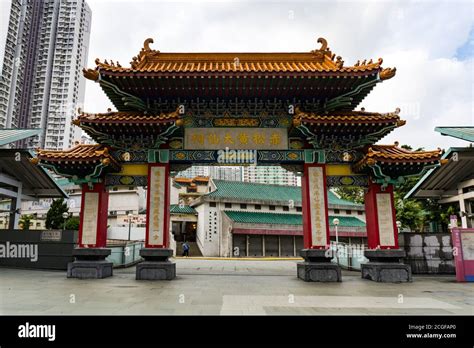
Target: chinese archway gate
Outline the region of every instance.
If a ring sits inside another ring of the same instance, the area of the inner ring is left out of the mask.
[[[374,145],[382,138],[396,128],[405,124],[398,112],[380,113],[354,110],[377,84],[394,77],[396,68],[382,68],[382,59],[358,62],[353,66],[345,66],[343,60],[331,52],[325,39],[319,38],[321,47],[306,53],[164,53],[150,48],[153,39],[145,39],[144,46],[128,67],[122,67],[118,62],[97,60],[95,69],[84,69],[84,76],[100,85],[117,110],[98,114],[80,112],[73,122],[96,141],[97,145],[78,145],[66,151],[39,150],[35,162],[82,186],[81,222],[76,260],[69,265],[68,276],[82,278],[94,277],[100,278],[112,275],[111,264],[104,259],[111,252],[106,248],[108,187],[120,185],[147,187],[147,222],[145,248],[140,251],[145,260],[137,266],[137,279],[171,279],[175,277],[175,264],[167,259],[173,254],[169,247],[169,177],[193,164],[206,165],[218,164],[219,150],[253,150],[259,165],[280,165],[302,175],[304,243],[303,262],[298,264],[298,277],[307,281],[341,281],[340,266],[331,263],[326,251],[330,244],[327,193],[328,187],[344,185],[366,187],[366,213],[369,249],[364,254],[371,260],[362,267],[362,277],[378,281],[410,281],[411,275],[409,267],[401,262],[405,252],[398,249],[393,193],[393,186],[403,182],[407,176],[415,175],[440,164],[440,151],[412,152],[394,145]]]

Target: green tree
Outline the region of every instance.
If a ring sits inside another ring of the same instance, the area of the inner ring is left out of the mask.
[[[341,186],[335,188],[334,191],[336,193],[343,199],[362,204],[364,203],[364,190],[362,187],[352,186]]]
[[[29,230],[30,226],[33,224],[31,220],[33,219],[33,216],[31,215],[22,215],[19,221],[19,225],[21,226],[21,229],[25,230]]]
[[[54,200],[50,208],[47,213],[46,220],[45,224],[47,229],[62,229],[64,225],[65,220],[62,215],[68,212],[68,208],[66,203],[65,203],[63,198]]]
[[[65,230],[77,230],[79,229],[79,225],[80,221],[78,217],[70,217],[66,222],[65,228],[67,229]]]
[[[394,197],[397,221],[401,221],[402,227],[408,227],[412,231],[422,231],[426,220],[426,213],[421,202],[413,199],[403,199],[404,195],[399,192],[395,192]]]

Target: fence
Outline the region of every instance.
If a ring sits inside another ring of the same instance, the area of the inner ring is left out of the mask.
[[[118,268],[123,267],[128,267],[136,264],[142,260],[139,254],[140,249],[144,248],[144,242],[138,241],[134,241],[130,242],[126,241],[109,241],[107,247],[111,249],[111,254],[107,258],[108,261],[113,263],[114,267]]]

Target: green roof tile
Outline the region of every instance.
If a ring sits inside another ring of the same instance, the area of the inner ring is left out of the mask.
[[[197,214],[196,210],[193,208],[189,206],[185,205],[182,207],[176,204],[172,204],[171,206],[170,204],[170,213],[173,214]]]
[[[269,224],[296,225],[302,225],[302,214],[282,214],[263,212],[230,211],[223,211],[232,221],[240,223]],[[365,222],[355,217],[349,216],[337,216],[339,220],[339,227],[365,227]],[[332,220],[337,217],[335,216],[329,216],[330,226],[333,226]]]
[[[252,183],[236,181],[213,180],[216,186],[216,190],[206,195],[208,197],[224,198],[250,200],[287,201],[292,200],[296,203],[301,203],[302,196],[301,191],[301,187],[295,186],[276,185]],[[354,206],[361,207],[361,204],[338,198],[332,191],[328,191],[328,198],[329,204]]]
[[[296,225],[302,225],[302,216],[299,214],[281,214],[261,212],[254,212],[232,211],[224,211],[229,218],[235,222],[244,223],[250,223],[273,224]]]
[[[329,218],[330,226],[332,227],[334,226],[333,221],[334,217],[339,219],[339,227],[366,227],[366,223],[358,218],[353,216],[331,216],[330,214]]]

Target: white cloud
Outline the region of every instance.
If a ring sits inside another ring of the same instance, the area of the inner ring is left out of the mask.
[[[453,58],[457,48],[467,42],[473,22],[471,2],[324,2],[242,2],[194,2],[173,3],[157,1],[114,1],[90,0],[89,4],[93,12],[89,67],[93,67],[95,58],[119,60],[125,66],[139,51],[145,38],[152,37],[156,40],[152,48],[164,51],[235,51],[308,51],[318,47],[316,37],[326,37],[333,52],[343,57],[346,65],[351,65],[359,59],[384,57],[384,66],[397,67],[397,75],[392,79],[378,85],[362,103],[367,110],[385,112],[402,107],[401,117],[408,121],[406,126],[399,128],[383,139],[381,143],[390,143],[396,140],[418,147],[433,148],[467,144],[435,133],[434,126],[474,124],[472,104],[472,60],[460,61]],[[101,112],[112,106],[98,86],[88,80],[86,94],[85,111]]]

